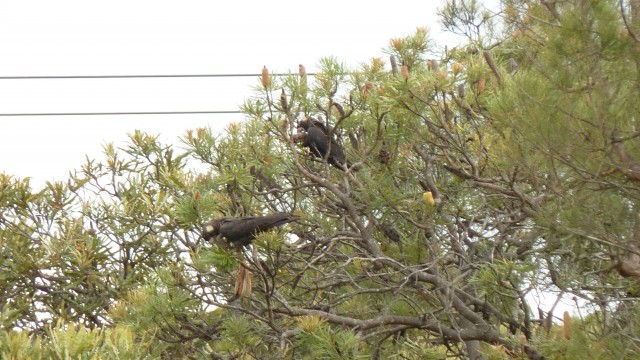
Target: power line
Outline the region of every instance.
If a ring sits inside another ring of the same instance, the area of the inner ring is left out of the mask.
[[[115,115],[160,115],[183,114],[242,114],[242,111],[234,110],[236,111],[180,111],[158,112],[95,112],[73,113],[0,113],[0,117],[7,117],[30,116],[75,116],[79,115],[88,116]]]
[[[0,80],[16,80],[39,79],[104,79],[139,78],[184,78],[219,77],[260,77],[262,74],[186,74],[170,75],[172,74],[164,75],[160,74],[158,75],[80,75],[58,76],[0,76]],[[281,76],[298,75],[293,73],[274,73],[269,76]],[[308,73],[307,76],[315,76],[315,73]]]
[[[128,78],[175,78],[220,77],[259,77],[263,74],[166,74],[162,75],[80,75],[58,76],[0,76],[0,80],[59,79],[107,79],[111,78],[115,79]],[[114,115],[160,115],[183,114],[240,114],[244,112],[236,110],[223,111],[180,111],[158,112],[92,112],[70,113],[0,113],[0,117],[41,116],[91,116]],[[293,73],[274,73],[269,76],[285,76],[294,75]],[[308,73],[309,76],[315,76],[315,73]]]

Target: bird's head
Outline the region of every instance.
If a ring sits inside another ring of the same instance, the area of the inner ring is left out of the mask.
[[[305,130],[306,131],[308,131],[310,126],[311,126],[311,118],[308,118],[298,121],[298,125],[297,123],[298,128],[301,128]]]
[[[298,121],[298,128],[301,128],[308,132],[311,127],[313,127],[317,128],[323,132],[323,133],[328,134],[334,130],[329,126],[325,125],[326,124],[322,121],[317,119],[310,116],[302,120]]]
[[[328,129],[327,128],[320,120],[314,118],[310,116],[306,118],[299,121],[298,120],[298,125],[299,129],[300,127],[307,131],[308,131],[310,127],[314,126],[319,128],[324,132],[326,133]]]
[[[296,143],[302,142],[303,143],[305,142],[307,137],[307,133],[303,131],[302,130],[301,132],[299,127],[299,131],[295,134],[292,136],[292,140]]]
[[[221,223],[221,219],[215,219],[206,223],[203,228],[202,233],[202,237],[208,242],[211,238],[215,237],[220,234],[219,233]]]

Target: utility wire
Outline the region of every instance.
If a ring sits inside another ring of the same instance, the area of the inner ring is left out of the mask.
[[[95,112],[73,113],[0,113],[0,117],[7,117],[30,116],[73,116],[80,115],[89,116],[112,115],[150,115],[185,114],[240,114],[244,112],[236,110],[234,111],[180,111],[158,112]]]
[[[39,79],[107,79],[111,78],[115,79],[126,78],[186,78],[209,77],[260,77],[262,74],[184,74],[180,75],[80,75],[58,76],[0,76],[0,80],[16,80]],[[293,73],[277,73],[268,75],[272,76],[280,76],[297,75]],[[308,76],[315,76],[315,73],[307,73]]]
[[[185,78],[208,77],[259,77],[263,74],[183,74],[179,75],[81,75],[59,76],[0,76],[0,80],[57,79],[101,79],[142,78]],[[70,113],[0,113],[0,117],[38,116],[90,116],[113,115],[159,115],[182,114],[240,114],[244,112],[235,110],[225,111],[221,111],[181,111],[159,112],[92,112]],[[291,75],[294,73],[274,73],[269,76],[286,76]],[[315,73],[306,73],[310,76],[315,76]]]

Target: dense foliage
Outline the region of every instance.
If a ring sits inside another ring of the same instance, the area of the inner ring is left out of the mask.
[[[474,1],[453,1],[442,10],[443,25],[468,37],[466,46],[438,51],[425,28],[390,42],[388,59],[375,58],[357,69],[345,69],[336,58],[321,59],[316,75],[269,76],[267,69],[243,107],[248,119],[217,134],[208,129],[187,130],[180,147],[163,145],[152,135],[134,132],[126,149],[106,145],[104,160],[89,159],[67,182],[51,183],[35,193],[27,180],[0,174],[0,267],[0,352],[3,358],[153,358],[276,359],[283,358],[366,359],[521,358],[632,358],[640,356],[640,284],[640,148],[638,124],[640,50],[640,1],[542,1],[504,0],[500,13],[490,13]],[[261,215],[290,211],[302,219],[259,235],[250,246],[240,248],[201,239],[202,224],[215,217]],[[323,123],[352,166],[341,170],[302,146],[299,122],[311,118]],[[541,293],[575,299],[580,311],[572,318],[555,313],[552,303],[536,308],[529,295]],[[237,283],[254,281],[237,296]]]

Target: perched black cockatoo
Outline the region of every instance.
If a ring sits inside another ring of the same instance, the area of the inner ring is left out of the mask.
[[[225,217],[212,220],[205,224],[202,233],[203,238],[208,241],[215,237],[220,237],[232,244],[240,246],[248,245],[255,237],[259,233],[284,224],[298,220],[301,217],[286,213],[276,213],[264,216],[232,217]]]
[[[329,136],[331,129],[326,127],[324,124],[317,120],[312,118],[308,118],[299,122],[298,126],[305,130],[306,134],[302,137],[303,146],[308,147],[314,155],[324,159],[326,155],[328,163],[341,170],[344,171],[352,165],[347,161],[342,147],[334,139],[330,139]]]

